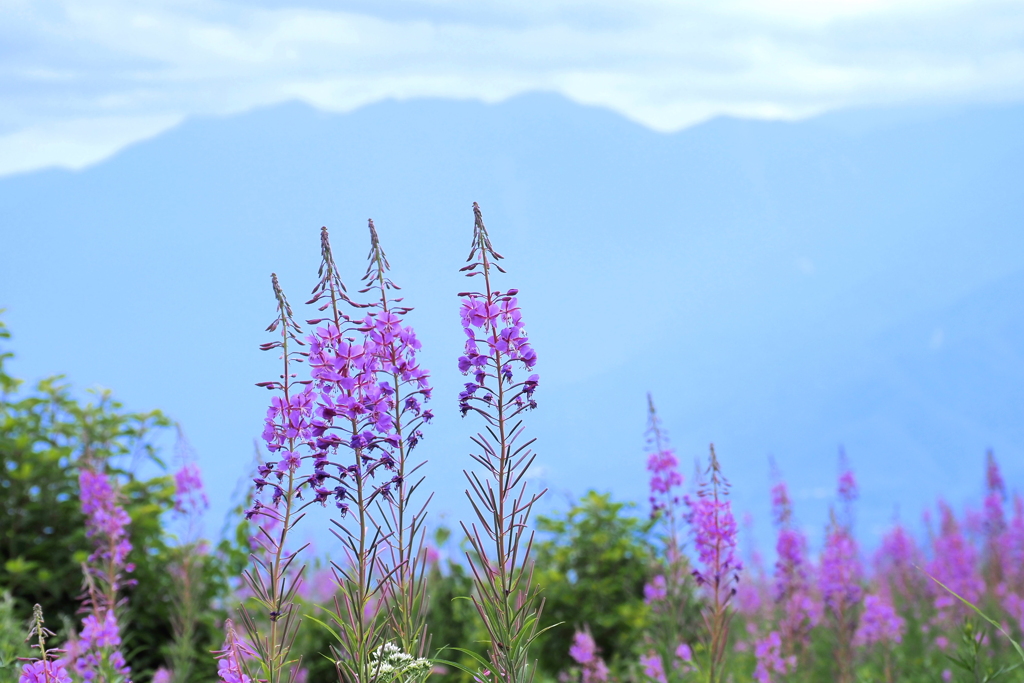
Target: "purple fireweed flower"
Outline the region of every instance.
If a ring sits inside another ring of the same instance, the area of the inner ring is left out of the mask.
[[[878,643],[901,643],[904,621],[896,612],[892,604],[882,595],[867,595],[864,600],[864,610],[854,638],[854,644],[860,646],[868,646]]]
[[[847,614],[860,601],[862,594],[862,571],[856,543],[846,528],[834,523],[826,536],[824,552],[822,554],[819,581],[821,593],[826,607],[835,614]]]
[[[779,481],[772,486],[771,493],[771,499],[773,519],[774,523],[778,526],[783,526],[788,524],[792,515],[792,505],[785,482]]]
[[[243,662],[256,656],[252,648],[236,635],[233,622],[229,619],[225,623],[225,633],[226,637],[224,646],[222,650],[216,651],[218,663],[218,677],[225,683],[253,683],[252,679],[245,673]]]
[[[755,645],[755,655],[757,663],[753,677],[758,683],[771,683],[773,673],[783,676],[795,666],[796,661],[794,656],[784,657],[782,653],[782,639],[778,631],[772,631],[764,638],[757,641]]]
[[[172,672],[162,667],[155,671],[152,679],[152,683],[170,683],[173,679]]]
[[[665,533],[666,554],[670,563],[675,564],[682,556],[681,539],[679,538],[680,508],[681,504],[680,491],[684,480],[678,469],[678,460],[670,444],[655,407],[652,395],[648,392],[648,424],[645,437],[648,454],[647,469],[651,474],[649,485],[651,510],[652,517],[660,516]]]
[[[987,452],[986,475],[986,488],[989,493],[998,493],[1005,497],[1006,492],[1005,485],[1000,469],[992,451]]]
[[[73,683],[67,670],[65,662],[61,659],[51,661],[41,660],[24,664],[17,683]]]
[[[112,609],[105,609],[86,616],[83,620],[83,629],[75,645],[76,656],[74,660],[74,670],[87,681],[92,681],[105,662],[107,667],[115,673],[123,677],[129,676],[130,670],[121,652],[117,649],[122,643],[119,625]]]
[[[793,526],[792,505],[785,482],[779,481],[772,487],[773,516],[778,529],[776,548],[777,560],[775,564],[773,580],[775,603],[780,611],[779,624],[782,646],[785,651],[790,652],[802,647],[810,630],[819,621],[820,607],[811,592],[810,566],[807,557],[807,539],[802,531]]]
[[[731,511],[731,502],[718,500],[708,497],[702,497],[695,502],[693,510],[693,528],[695,547],[703,569],[696,569],[694,574],[699,584],[714,584],[726,581],[733,575],[738,582],[738,570],[742,564],[735,558],[736,538],[737,527]]]
[[[132,520],[118,502],[118,493],[107,474],[86,467],[80,471],[79,478],[82,509],[86,519],[86,535],[93,540],[95,549],[88,559],[86,570],[91,578],[89,594],[85,604],[88,613],[83,620],[83,630],[74,647],[75,653],[67,659],[78,674],[88,681],[93,679],[101,666],[123,677],[128,677],[130,671],[121,652],[117,649],[121,643],[120,630],[113,610],[121,583],[122,572],[132,572],[133,566],[125,561],[132,548],[128,538],[128,526]]]
[[[649,582],[645,583],[643,590],[644,596],[644,602],[649,605],[663,600],[667,597],[667,584],[665,576],[661,575],[657,575]]]
[[[1005,596],[1015,594],[1020,597],[1024,598],[1024,499],[1015,494],[1013,502],[1014,513],[998,540],[1000,557],[1002,557],[1004,571],[1000,593]]]
[[[537,357],[525,329],[522,313],[518,301],[519,289],[491,290],[489,284],[485,292],[460,292],[460,319],[466,338],[463,355],[456,361],[460,372],[473,378],[459,395],[459,406],[462,416],[474,411],[488,418],[488,410],[498,394],[499,375],[503,381],[501,400],[513,409],[508,417],[536,407],[534,396],[540,378],[535,374],[516,384],[514,370],[517,366],[524,371],[531,371],[536,365]],[[469,259],[481,259],[462,269],[470,276],[486,273],[491,265],[500,269],[496,262],[502,257],[492,250],[478,207],[474,204],[475,223],[474,232],[474,245]]]
[[[840,474],[838,490],[840,500],[845,503],[851,503],[857,499],[858,491],[856,480],[852,471],[847,469]]]
[[[344,512],[347,508],[344,491],[348,491],[350,470],[329,473],[327,455],[346,445],[356,452],[359,475],[373,476],[385,472],[384,478],[378,478],[377,493],[388,497],[392,488],[401,484],[398,450],[400,440],[409,451],[423,438],[419,426],[433,417],[422,405],[432,397],[428,373],[418,364],[417,353],[421,347],[413,329],[404,323],[404,315],[411,309],[397,305],[398,300],[387,299],[387,291],[394,286],[384,275],[386,261],[380,251],[380,261],[373,257],[365,279],[370,289],[379,283],[382,290],[380,300],[365,306],[371,310],[360,320],[352,321],[340,311],[326,325],[316,328],[309,338],[309,361],[316,400],[316,416],[311,430],[323,455],[310,483],[316,489],[330,479],[338,482],[334,495],[336,506]],[[371,224],[374,251],[371,257],[380,250]],[[320,503],[328,496],[318,492]],[[348,329],[339,328],[339,324],[348,324]]]
[[[742,563],[736,558],[737,526],[731,510],[731,503],[727,500],[729,484],[722,474],[713,445],[711,445],[705,484],[700,487],[698,499],[692,503],[690,521],[700,566],[692,571],[698,585],[704,587],[709,600],[704,609],[704,621],[708,628],[708,682],[715,683],[720,679],[728,633],[729,616],[729,603],[737,591]]]
[[[174,502],[175,511],[181,514],[201,515],[210,505],[204,489],[200,470],[196,462],[185,462],[174,474],[175,487]]]
[[[116,647],[121,644],[120,632],[115,615],[112,610],[107,610],[100,619],[90,614],[83,619],[83,629],[80,637],[82,641],[101,648]]]
[[[667,680],[662,659],[659,655],[653,652],[650,652],[640,657],[640,664],[646,677],[658,683],[666,683]]]
[[[578,664],[587,664],[591,662],[596,658],[597,648],[596,644],[591,635],[585,631],[576,631],[572,645],[569,650],[569,654]]]
[[[881,544],[875,555],[873,563],[875,575],[887,584],[887,588],[903,600],[910,600],[918,591],[923,589],[925,578],[916,566],[922,564],[921,554],[914,540],[901,525],[897,525],[885,534]]]
[[[737,542],[737,525],[731,510],[731,502],[725,499],[729,484],[721,477],[712,449],[712,464],[708,470],[713,480],[702,487],[698,499],[692,504],[691,523],[695,546],[702,569],[695,569],[693,573],[699,585],[709,585],[716,592],[720,589],[725,589],[726,599],[736,592],[734,585],[739,579],[739,572],[742,567],[735,554]]]
[[[118,570],[132,571],[131,566],[126,564],[126,559],[132,548],[128,538],[127,528],[131,521],[129,516],[118,503],[118,495],[107,474],[83,468],[79,474],[79,481],[82,510],[86,517],[86,536],[94,540],[95,548],[88,562],[101,562]]]
[[[464,375],[472,374],[474,382],[467,383],[459,398],[461,414],[465,415],[471,410],[480,410],[474,407],[477,402],[490,403],[496,391],[491,385],[499,372],[506,381],[512,381],[512,362],[516,363],[528,371],[536,365],[537,358],[525,330],[517,298],[511,294],[519,290],[510,290],[506,292],[496,291],[485,293],[465,293],[462,299],[460,317],[466,337],[465,352],[458,360],[458,367]],[[514,392],[508,401],[520,409],[531,409],[537,406],[533,396],[539,381],[538,375],[530,375]],[[481,389],[485,390],[483,395],[479,395]]]
[[[656,494],[667,494],[674,488],[680,487],[684,480],[677,470],[678,461],[673,451],[666,450],[651,453],[648,457],[647,468],[652,474],[650,482],[650,489],[652,493],[652,506],[659,510],[665,505],[656,501]]]
[[[951,508],[945,502],[940,502],[940,532],[933,542],[933,559],[928,566],[929,573],[965,599],[973,603],[978,602],[984,589],[984,583],[981,577],[977,574],[978,558],[977,552],[964,536]],[[939,586],[930,587],[934,598],[934,605],[940,614],[940,618],[968,616],[967,610],[958,599]]]

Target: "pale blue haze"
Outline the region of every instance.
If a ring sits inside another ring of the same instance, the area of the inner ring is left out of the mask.
[[[275,311],[268,275],[275,270],[293,303],[301,302],[315,283],[320,225],[329,226],[346,283],[356,284],[368,246],[365,219],[374,218],[423,346],[422,364],[432,371],[434,420],[421,447],[437,509],[466,515],[460,469],[468,466],[470,422],[457,417],[462,339],[456,293],[466,288],[459,273],[472,233],[471,203],[476,200],[510,272],[500,286],[517,288],[542,377],[538,411],[527,416],[552,507],[591,486],[645,501],[645,392],[652,391],[688,478],[692,459],[714,442],[740,514],[749,509],[768,532],[768,456],[773,454],[793,493],[796,517],[819,543],[844,446],[860,483],[858,534],[873,545],[896,508],[912,525],[939,494],[955,503],[980,499],[986,448],[994,448],[1010,487],[1020,489],[1024,475],[1024,104],[844,111],[795,123],[720,118],[673,134],[654,132],[607,110],[584,107],[555,95],[529,94],[496,105],[446,100],[385,101],[345,114],[327,114],[293,102],[226,118],[197,118],[82,171],[50,170],[0,178],[0,305],[14,334],[15,373],[30,378],[64,371],[77,386],[108,385],[133,409],[160,407],[182,422],[200,458],[218,520],[229,492],[250,461],[270,394],[253,386],[278,371],[273,355],[256,350]]]

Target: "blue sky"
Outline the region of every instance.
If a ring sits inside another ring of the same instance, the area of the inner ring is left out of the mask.
[[[294,99],[331,111],[346,111],[381,99],[431,96],[496,101],[531,90],[558,92],[580,103],[602,105],[658,130],[675,130],[720,114],[764,118],[799,118],[838,108],[932,102],[1014,100],[1024,95],[1024,4],[1018,0],[633,0],[522,0],[518,2],[433,0],[309,2],[197,0],[3,0],[0,13],[0,176],[54,165],[77,169],[102,159],[131,142],[150,137],[193,115],[224,115]]]

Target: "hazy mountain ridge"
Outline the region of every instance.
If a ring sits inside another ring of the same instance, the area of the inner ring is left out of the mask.
[[[547,482],[556,490],[594,486],[643,500],[643,393],[651,388],[687,461],[715,441],[740,505],[766,521],[767,454],[773,453],[798,494],[798,517],[817,527],[825,517],[822,490],[832,489],[837,448],[844,445],[865,486],[861,528],[868,533],[890,518],[895,500],[910,521],[941,492],[956,501],[979,490],[984,448],[995,446],[1012,484],[1024,480],[1023,386],[1024,364],[1024,201],[1016,185],[1024,170],[1024,106],[1006,106],[888,116],[850,111],[794,124],[720,119],[670,135],[652,132],[612,113],[534,94],[496,105],[442,101],[387,102],[337,116],[292,103],[224,119],[194,120],[83,172],[48,171],[0,179],[5,261],[0,287],[25,375],[66,370],[77,383],[105,382],[137,407],[161,406],[182,420],[212,477],[233,477],[248,459],[267,395],[250,387],[273,372],[272,361],[253,350],[273,310],[266,277],[276,270],[295,302],[314,284],[318,226],[329,225],[350,281],[363,272],[365,218],[373,216],[409,301],[435,378],[438,421],[422,447],[440,491],[438,508],[460,509],[458,479],[440,474],[464,468],[471,424],[456,424],[454,361],[460,342],[454,293],[466,287],[456,272],[468,249],[471,201],[480,201],[498,248],[508,257],[508,285],[521,287],[526,319],[541,357],[541,409],[529,417]]]

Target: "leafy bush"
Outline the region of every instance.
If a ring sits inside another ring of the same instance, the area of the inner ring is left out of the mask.
[[[568,654],[573,638],[573,627],[589,629],[602,654],[614,667],[636,660],[648,614],[643,588],[652,575],[656,554],[649,536],[654,521],[629,514],[635,504],[612,501],[610,494],[589,491],[563,515],[538,517],[538,530],[547,537],[536,546],[536,579],[544,597],[543,626],[564,624],[545,633],[539,648],[540,665],[544,672],[553,677],[572,666]]]

